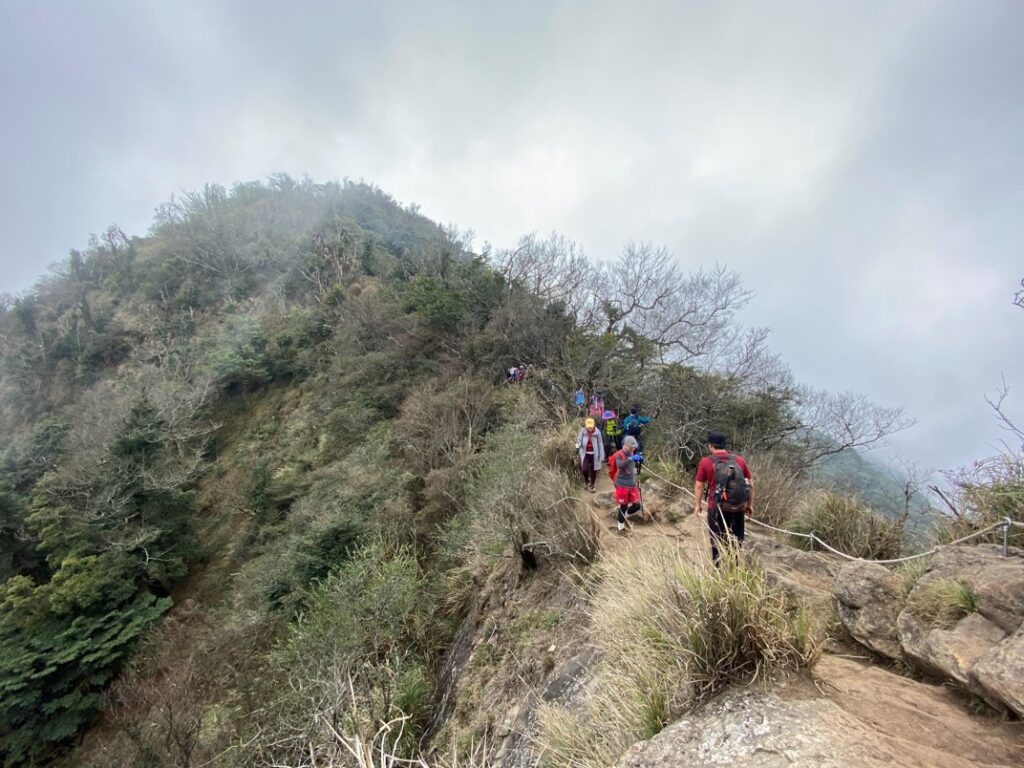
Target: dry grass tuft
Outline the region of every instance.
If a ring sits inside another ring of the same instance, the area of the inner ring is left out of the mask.
[[[824,491],[815,491],[805,496],[797,506],[793,515],[786,521],[786,527],[801,533],[814,533],[833,547],[850,555],[867,559],[886,559],[899,557],[903,552],[904,527],[900,520],[892,520],[870,509],[858,499]],[[803,547],[809,547],[807,540],[800,539],[796,542]]]
[[[913,614],[929,625],[944,628],[952,628],[960,619],[978,610],[976,597],[969,587],[961,581],[949,577],[932,581],[913,592],[908,600],[907,609]]]
[[[667,543],[623,549],[598,564],[599,576],[592,597],[592,640],[602,658],[576,702],[570,707],[543,705],[539,712],[542,754],[547,765],[595,768],[613,765],[632,742],[650,737],[693,705],[731,684],[749,682],[764,676],[769,670],[805,667],[816,658],[820,633],[809,615],[770,587],[763,571],[727,556],[721,569],[686,562],[678,550]]]
[[[792,513],[797,502],[807,494],[806,482],[800,477],[800,472],[782,455],[776,452],[767,451],[751,454],[745,457],[755,479],[756,500],[755,511],[758,519],[780,528]]]
[[[549,430],[541,439],[540,446],[540,453],[542,461],[545,466],[560,470],[574,478],[578,478],[580,474],[577,451],[574,446],[579,432],[583,425],[582,420],[571,420]]]

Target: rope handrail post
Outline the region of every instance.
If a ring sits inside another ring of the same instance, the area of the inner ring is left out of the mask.
[[[1009,533],[1012,520],[1008,516],[1003,519],[1003,533],[1002,554],[1003,558],[1008,557],[1009,539]]]

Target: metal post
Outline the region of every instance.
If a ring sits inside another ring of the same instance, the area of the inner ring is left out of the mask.
[[[810,536],[811,536],[810,541],[810,551],[815,551],[815,543],[816,531],[812,530]]]
[[[1003,521],[1003,550],[1002,554],[1004,558],[1008,556],[1008,544],[1009,532],[1011,525],[1011,519],[1007,516]]]

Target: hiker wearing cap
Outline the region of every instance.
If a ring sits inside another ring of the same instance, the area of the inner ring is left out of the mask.
[[[596,427],[594,419],[587,418],[584,426],[580,431],[576,444],[581,468],[587,490],[594,492],[598,467],[605,461],[605,454],[603,440],[600,432]]]
[[[634,437],[626,436],[623,442],[623,447],[612,456],[609,461],[609,473],[614,483],[615,500],[618,506],[617,517],[617,529],[620,533],[625,531],[627,519],[641,512],[642,506],[640,493],[637,479],[636,460],[639,455],[636,451],[637,447],[637,442]]]
[[[637,442],[637,450],[642,452],[643,448],[642,432],[644,427],[651,422],[652,417],[639,415],[639,408],[635,404],[630,410],[629,414],[624,418],[622,426],[626,435],[634,437]]]
[[[702,497],[707,489],[707,523],[710,533],[713,562],[718,566],[720,555],[719,544],[727,537],[737,546],[741,546],[744,538],[745,515],[753,512],[754,488],[750,471],[743,457],[726,451],[726,436],[720,433],[710,432],[708,436],[709,455],[701,459],[697,469],[694,492],[695,503],[694,514],[700,517]]]

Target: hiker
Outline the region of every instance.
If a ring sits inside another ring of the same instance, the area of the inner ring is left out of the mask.
[[[710,531],[712,558],[715,565],[719,564],[720,554],[719,545],[728,537],[735,546],[741,547],[744,537],[745,514],[753,512],[754,489],[751,474],[743,457],[726,451],[726,436],[720,433],[710,431],[707,438],[709,455],[702,458],[698,465],[694,490],[695,503],[694,512],[697,517],[701,515],[701,501],[706,487],[707,491],[707,524]]]
[[[622,424],[625,435],[634,437],[637,442],[637,450],[643,452],[643,444],[642,435],[643,427],[651,422],[652,417],[638,415],[639,407],[635,404],[630,410],[629,414],[624,419]]]
[[[601,419],[605,409],[603,395],[603,393],[599,390],[592,396],[588,412],[588,415],[596,421]]]
[[[580,417],[584,416],[587,398],[583,387],[579,387],[574,394],[573,401],[577,411],[577,415]]]
[[[603,413],[604,423],[603,433],[605,440],[605,451],[608,456],[615,451],[622,449],[623,430],[616,413],[614,410],[609,409]]]
[[[506,383],[514,383],[518,382],[519,370],[518,366],[513,365],[507,369],[506,374]]]
[[[598,466],[603,464],[606,455],[601,434],[596,428],[595,421],[591,418],[587,418],[584,426],[580,431],[576,444],[581,468],[587,490],[594,493]]]
[[[616,518],[618,532],[625,532],[627,519],[640,513],[642,508],[642,501],[636,474],[636,461],[639,455],[636,451],[637,447],[637,441],[628,435],[624,440],[622,449],[617,451],[609,460],[609,473],[614,483],[615,502],[619,505]]]

